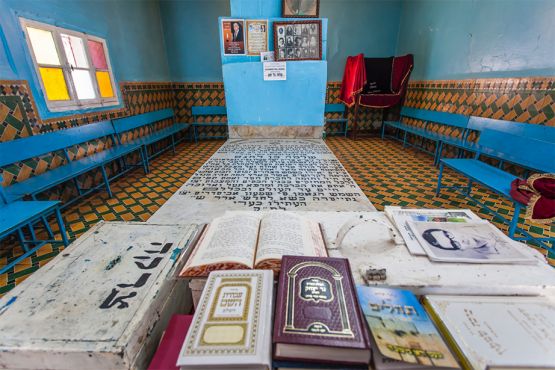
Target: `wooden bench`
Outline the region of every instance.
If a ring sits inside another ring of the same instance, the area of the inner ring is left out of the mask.
[[[131,139],[128,143],[141,146],[146,163],[147,172],[150,171],[149,160],[171,147],[175,155],[175,146],[178,142],[182,141],[186,136],[177,139],[175,135],[191,127],[186,123],[176,123],[174,118],[174,114],[171,108],[159,110],[141,114],[112,120],[119,144],[123,143],[122,136],[126,133],[144,127],[148,130],[148,133],[136,139]],[[149,152],[149,147],[153,144],[169,138],[171,144],[155,152]],[[158,130],[154,130],[154,124],[161,121],[171,119],[174,121],[170,126]]]
[[[510,193],[511,182],[518,177],[503,170],[503,162],[509,162],[540,173],[555,173],[555,143],[524,137],[492,130],[485,129],[481,133],[478,143],[475,159],[463,159],[459,158],[447,159],[441,159],[436,192],[438,196],[442,188],[453,189],[468,197],[474,202],[484,207],[502,221],[509,224],[509,236],[516,240],[534,240],[544,248],[550,251],[555,252],[552,246],[548,246],[545,242],[555,240],[555,238],[538,238],[531,236],[528,232],[517,227],[518,220],[522,205],[513,199]],[[491,209],[487,205],[471,196],[472,182],[478,183],[513,202],[514,208],[514,215],[510,221]],[[458,186],[441,186],[444,165],[469,179],[466,187]],[[501,164],[496,167],[479,160],[482,155],[487,157],[499,159]],[[515,237],[515,231],[519,232],[524,237]]]
[[[61,214],[60,212],[59,201],[16,201],[8,203],[7,199],[2,187],[0,185],[0,241],[13,233],[17,233],[21,245],[24,253],[16,258],[11,260],[5,265],[0,268],[0,274],[4,274],[12,267],[32,254],[47,243],[59,243],[65,246],[69,245]],[[47,232],[49,239],[41,240],[37,239],[34,226],[38,221],[42,221]],[[47,220],[50,215],[55,215],[61,236],[61,240],[55,240],[54,234]],[[24,227],[28,229],[31,239],[27,240],[23,231]],[[0,176],[0,184],[2,181],[2,176]]]
[[[199,117],[216,115],[219,116],[223,115],[227,115],[226,106],[192,106],[193,128],[193,132],[195,143],[197,143],[199,138],[198,133],[198,127],[207,127],[211,126],[216,127],[221,126],[219,127],[227,126],[227,122],[199,122]],[[210,138],[228,138],[227,132],[226,135],[216,136],[210,136]]]
[[[385,130],[387,126],[394,128],[399,132],[404,132],[402,140],[395,136],[391,137],[402,141],[404,147],[410,145],[434,155],[434,163],[438,163],[439,159],[439,153],[442,147],[442,143],[451,140],[463,140],[470,117],[459,114],[418,109],[407,107],[403,107],[400,112],[401,117],[400,121],[385,121],[382,126],[382,130],[381,134],[382,140],[385,136]],[[431,124],[437,124],[441,126],[447,126],[457,131],[457,135],[450,135],[432,131],[428,129]],[[435,142],[435,150],[432,154],[424,148],[424,138]],[[416,119],[424,122],[423,127],[417,127],[403,122],[403,119]],[[421,137],[420,145],[412,144],[407,141],[407,134]]]
[[[114,144],[117,144],[114,128],[109,120],[81,126],[0,143],[0,167],[6,166],[53,152],[62,152],[67,162],[63,165],[4,188],[7,203],[29,197],[35,200],[37,195],[67,181],[73,180],[74,184],[80,196],[66,202],[63,206],[70,204],[79,198],[99,188],[103,184],[87,189],[82,189],[77,182],[78,176],[95,169],[101,170],[106,189],[111,198],[110,180],[119,177],[130,167],[125,163],[124,156],[136,151],[140,151],[140,146],[136,144],[115,145],[110,148],[77,160],[71,160],[68,149],[76,145],[103,138],[110,138]],[[120,160],[123,172],[109,178],[106,172],[105,166],[115,160]],[[146,163],[143,156],[143,169],[147,170]]]
[[[493,119],[475,116],[471,116],[468,123],[467,128],[462,137],[453,137],[445,138],[440,144],[440,148],[438,152],[439,159],[441,157],[443,144],[447,144],[458,148],[462,150],[470,151],[475,153],[478,149],[478,142],[470,140],[472,132],[478,134],[486,129],[498,131],[518,136],[555,143],[555,127],[510,121]],[[462,155],[461,151],[458,156]]]
[[[348,123],[347,112],[344,104],[325,104],[325,114],[330,113],[341,113],[343,118],[325,118],[325,124],[332,123],[338,123],[343,126],[343,130],[336,133],[345,136],[347,136],[348,127]],[[324,132],[327,136],[327,133],[324,129]]]

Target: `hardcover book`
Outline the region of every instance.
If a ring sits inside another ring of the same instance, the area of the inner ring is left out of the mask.
[[[179,315],[173,315],[163,335],[157,350],[147,370],[178,370],[176,363],[181,348],[192,321],[193,315]]]
[[[213,271],[209,276],[191,326],[184,342],[176,364],[183,370],[212,369],[249,369],[264,370],[271,369],[271,337],[273,290],[273,272],[268,270]]]
[[[371,339],[373,351],[373,364],[376,370],[390,369],[459,368],[458,364],[438,331],[415,296],[410,291],[395,289],[372,287],[357,285],[357,290],[359,302],[371,332]]]
[[[321,361],[350,364],[368,364],[370,357],[368,334],[364,325],[357,302],[351,271],[347,259],[318,257],[284,256],[279,280],[274,327],[274,343],[275,347],[274,358],[278,360]]]
[[[319,224],[303,218],[290,212],[279,211],[263,212],[235,212],[216,219],[206,228],[180,275],[181,277],[207,276],[211,271],[220,270],[245,269],[271,269],[278,273],[280,268],[282,255],[328,256],[323,236]]]
[[[555,369],[555,303],[552,297],[519,297],[499,296],[495,297],[481,296],[438,296],[425,296],[424,304],[432,317],[458,354],[465,369],[487,370],[514,369]]]

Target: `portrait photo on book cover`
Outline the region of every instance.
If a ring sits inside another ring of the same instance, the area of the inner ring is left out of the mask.
[[[282,17],[304,17],[308,18],[312,17],[317,18],[319,15],[319,0],[282,0]]]
[[[459,260],[464,261],[497,261],[517,259],[527,259],[517,248],[514,241],[507,237],[494,227],[486,222],[453,223],[445,222],[409,222],[410,226],[430,258],[438,260],[453,261]]]

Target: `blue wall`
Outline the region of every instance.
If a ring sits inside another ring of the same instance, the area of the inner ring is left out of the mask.
[[[165,0],[160,2],[160,10],[163,27],[171,80],[178,82],[209,82],[222,81],[222,72],[220,56],[218,17],[230,15],[230,0],[207,0],[199,1]]]
[[[171,79],[178,82],[222,81],[220,52],[217,40],[219,40],[218,17],[231,15],[229,0],[204,0],[200,1],[162,0],[160,4],[162,20],[168,53]],[[329,20],[327,57],[328,58],[328,81],[341,81],[346,57],[362,52],[369,56],[389,56],[394,54],[398,34],[401,11],[401,0],[321,0],[320,9],[320,16]]]
[[[328,19],[329,23],[328,32],[328,81],[341,81],[347,56],[362,53],[367,57],[384,57],[394,55],[396,43],[398,38],[399,24],[401,13],[401,1],[395,0],[321,0],[320,7],[320,16]]]
[[[66,116],[74,112],[51,113],[47,110],[37,77],[31,62],[28,49],[24,39],[18,17],[23,17],[95,35],[106,39],[112,66],[116,82],[129,81],[168,81],[170,76],[167,62],[158,3],[154,1],[140,0],[105,0],[101,1],[85,0],[76,1],[58,0],[0,0],[0,37],[4,46],[0,46],[0,79],[19,79],[29,81],[42,118]]]
[[[403,2],[400,24],[400,35],[396,54],[415,53],[415,67],[411,80],[460,79],[467,78],[545,76],[555,75],[555,1],[549,0],[418,0]]]

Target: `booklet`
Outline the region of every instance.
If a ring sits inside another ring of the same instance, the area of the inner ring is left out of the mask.
[[[425,251],[422,247],[416,236],[412,231],[408,223],[409,221],[418,222],[457,222],[480,221],[481,218],[468,209],[404,209],[396,207],[386,206],[385,213],[395,225],[404,239],[405,243],[411,254],[416,255],[426,255]]]
[[[486,221],[458,223],[444,222],[420,222],[408,221],[409,226],[426,252],[431,261],[450,262],[483,263],[537,263],[536,259],[531,255],[524,252],[522,244],[511,239],[493,225]]]
[[[217,218],[205,229],[196,246],[180,275],[184,277],[199,276],[207,276],[211,271],[218,270],[249,269],[271,269],[279,273],[281,262],[281,256],[286,255],[317,256],[326,257],[327,251],[319,223],[308,220],[291,212],[279,211],[266,212],[268,213],[252,212],[237,212]]]

